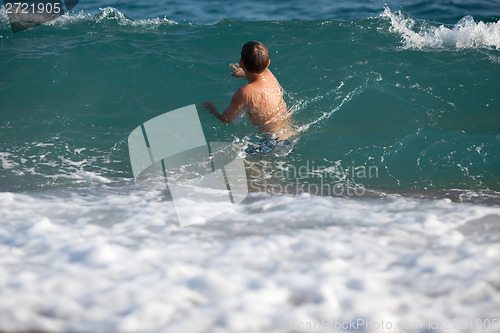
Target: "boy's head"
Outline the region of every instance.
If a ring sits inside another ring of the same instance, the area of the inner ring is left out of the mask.
[[[257,41],[251,41],[244,44],[241,53],[241,60],[246,71],[258,74],[262,73],[268,67],[269,63],[269,52],[267,48],[264,44]]]

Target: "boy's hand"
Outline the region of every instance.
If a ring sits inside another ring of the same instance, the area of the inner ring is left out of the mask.
[[[236,63],[234,63],[229,65],[230,69],[231,75],[235,77],[244,77],[246,76],[245,73],[241,67]]]
[[[208,111],[213,114],[217,112],[217,111],[216,107],[215,107],[213,102],[209,101],[202,103],[201,106],[202,108],[207,110]]]

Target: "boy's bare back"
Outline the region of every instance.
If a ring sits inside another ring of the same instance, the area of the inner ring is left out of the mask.
[[[286,104],[283,99],[283,92],[279,83],[270,70],[266,68],[266,70],[254,81],[241,88],[246,104],[247,111],[252,124],[258,127],[264,135],[275,137],[279,139],[286,139],[291,135],[290,118]]]
[[[244,45],[242,52],[242,58],[239,65],[232,65],[231,71],[233,76],[238,77],[246,77],[248,84],[239,88],[235,93],[229,106],[222,114],[218,113],[212,102],[206,102],[201,105],[220,119],[225,124],[231,122],[238,114],[240,110],[245,109],[253,125],[257,126],[266,137],[275,138],[280,140],[284,140],[290,137],[293,133],[290,122],[290,116],[286,104],[283,99],[283,91],[279,83],[268,67],[270,62],[268,56],[268,52],[264,45],[258,42],[250,42]],[[257,54],[255,56],[247,50],[245,55],[245,47],[252,47],[255,45],[260,48],[256,52],[252,49],[249,51]],[[248,46],[252,43],[256,44]]]

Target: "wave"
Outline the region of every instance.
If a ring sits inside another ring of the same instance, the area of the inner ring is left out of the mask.
[[[300,136],[290,163],[297,167],[312,160],[329,168],[339,161],[344,166],[379,166],[380,178],[368,180],[367,187],[398,189],[402,188],[433,189],[462,188],[476,190],[500,188],[496,155],[498,148],[498,102],[494,97],[498,87],[498,63],[490,60],[498,54],[497,36],[499,23],[474,22],[471,18],[465,18],[455,25],[445,26],[415,19],[387,8],[381,16],[354,22],[324,21],[271,21],[247,22],[226,20],[212,25],[198,25],[179,23],[163,18],[133,20],[113,7],[105,7],[96,15],[81,13],[63,16],[48,25],[17,34],[0,32],[5,37],[0,62],[9,64],[2,73],[0,89],[2,120],[0,136],[7,138],[0,145],[0,177],[3,189],[27,190],[48,187],[113,182],[131,178],[126,139],[131,130],[143,122],[169,110],[211,99],[221,107],[241,82],[227,76],[227,64],[235,61],[243,38],[262,38],[272,50],[272,69],[287,93]],[[206,126],[208,141],[229,141],[248,136],[253,140],[253,127],[236,126],[222,127],[208,115],[200,112],[201,121]],[[478,48],[480,52],[470,52],[467,48]],[[433,52],[444,49],[454,52]],[[464,62],[470,70],[464,71]]]
[[[500,51],[500,21],[494,22],[476,22],[472,16],[465,16],[459,22],[452,26],[442,25],[434,25],[425,21],[419,21],[399,11],[393,12],[387,7],[380,17],[389,19],[391,24],[391,31],[401,35],[405,48],[412,49],[437,49],[454,48],[459,49],[484,48],[494,48]]]
[[[155,27],[159,26],[168,25],[168,26],[178,24],[176,21],[170,20],[165,17],[161,18],[158,17],[150,19],[143,19],[135,20],[128,17],[118,10],[112,7],[106,7],[101,9],[100,7],[101,13],[95,16],[97,22],[101,22],[107,20],[115,20],[118,24],[122,25],[126,25],[134,27]]]
[[[97,23],[114,22],[121,26],[138,27],[153,29],[164,26],[170,26],[178,24],[178,22],[168,19],[165,17],[161,18],[159,17],[148,19],[133,19],[127,16],[118,9],[111,7],[105,7],[100,9],[99,7],[100,13],[93,15],[82,10],[77,13],[70,12],[44,24],[47,26],[58,27],[68,26],[72,24],[84,22],[93,22]],[[4,6],[0,7],[0,22],[5,28],[10,23]]]
[[[389,31],[401,35],[404,49],[459,49],[492,48],[500,51],[500,21],[490,22],[477,21],[471,16],[465,16],[460,21],[453,25],[436,24],[429,21],[418,19],[400,11],[393,11],[387,6],[379,16],[361,20],[354,22],[363,26],[367,20],[378,25],[378,19],[389,20],[390,24]],[[140,27],[153,30],[162,27],[167,27],[182,24],[165,17],[158,17],[147,19],[134,19],[127,16],[118,9],[111,7],[99,8],[100,12],[94,15],[81,11],[77,13],[68,13],[45,24],[49,26],[61,27],[79,22],[93,22],[97,23],[116,22],[119,26],[134,27]],[[8,25],[8,18],[3,5],[0,9],[0,22],[6,29]],[[334,23],[338,23],[343,21],[319,20],[317,26]],[[385,31],[385,27],[379,26],[378,30]],[[232,21],[225,19],[218,23]],[[307,20],[297,22],[316,22]],[[260,21],[270,23],[275,21]]]

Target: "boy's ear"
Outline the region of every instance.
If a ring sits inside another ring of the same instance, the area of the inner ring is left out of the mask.
[[[270,60],[269,58],[266,66],[266,69],[270,64]]]
[[[244,67],[244,63],[243,63],[242,59],[240,59],[239,64],[239,65],[242,69]]]

